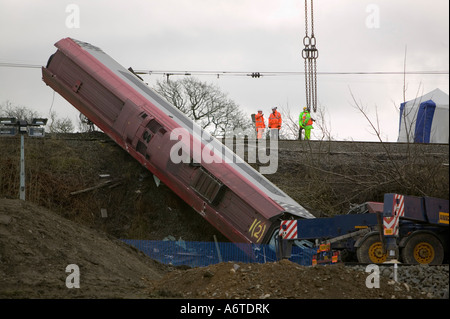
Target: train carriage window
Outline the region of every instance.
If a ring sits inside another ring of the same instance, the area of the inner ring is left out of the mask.
[[[145,119],[148,115],[144,112],[143,111],[140,115],[142,119]]]
[[[203,168],[197,169],[197,173],[191,183],[192,188],[198,193],[207,199],[210,204],[217,204],[222,197],[224,188],[223,184]]]
[[[153,136],[154,135],[147,131],[144,131],[142,138],[146,143],[150,143],[149,142]]]
[[[150,120],[146,127],[152,132],[155,134],[158,132],[159,132],[164,135],[167,131],[164,128],[160,123],[153,119],[151,120]]]

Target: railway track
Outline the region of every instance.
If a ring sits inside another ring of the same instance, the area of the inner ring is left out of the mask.
[[[449,148],[448,144],[411,144],[400,142],[384,142],[384,143],[369,141],[320,141],[278,140],[278,150],[285,152],[309,152],[318,154],[341,155],[354,155],[366,151],[376,151],[373,155],[385,153],[386,149],[381,148],[384,144],[393,155],[403,155],[407,152],[411,152],[412,149],[420,151],[418,155],[425,156],[449,156]],[[91,141],[105,140],[105,142],[112,141],[106,134],[96,131],[97,132],[75,133],[47,133],[44,139],[55,138],[66,140]],[[256,145],[255,140],[241,139],[235,139],[233,144]],[[222,138],[218,139],[223,143],[226,141]]]

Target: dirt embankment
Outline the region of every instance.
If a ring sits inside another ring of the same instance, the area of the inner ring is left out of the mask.
[[[68,220],[39,206],[18,200],[0,199],[0,297],[7,298],[133,298],[145,297],[144,290],[148,281],[160,279],[167,268],[148,258],[141,253],[116,239],[103,233]],[[73,271],[70,267],[66,273],[66,268],[71,265],[77,265],[80,273],[80,289],[67,289],[66,280]]]
[[[75,222],[104,231],[117,238],[147,239],[161,240],[169,235],[186,240],[211,241],[214,235],[221,241],[227,241],[224,237],[163,184],[157,187],[152,174],[104,134],[95,132],[88,134],[74,134],[50,136],[43,139],[25,138],[26,170],[26,194],[27,200],[49,209]],[[448,145],[413,145],[392,143],[384,144],[376,143],[301,141],[279,141],[277,173],[265,176],[317,217],[347,213],[351,205],[371,201],[383,201],[384,193],[395,192],[408,195],[429,196],[449,199]],[[0,159],[0,198],[18,198],[19,177],[20,140],[15,138],[0,138],[0,147],[3,153]],[[250,163],[254,168],[259,169],[258,163]]]

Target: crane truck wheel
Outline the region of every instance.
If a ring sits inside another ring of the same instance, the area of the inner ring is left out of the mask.
[[[376,233],[367,237],[361,244],[357,249],[356,252],[358,262],[363,263],[384,263],[387,259],[387,254],[383,252],[383,246],[378,233]]]
[[[442,245],[439,239],[437,239],[434,235],[426,233],[421,233],[415,234],[413,233],[402,250],[401,254],[403,262],[409,264],[426,264],[437,265],[442,264],[444,257],[444,250]]]

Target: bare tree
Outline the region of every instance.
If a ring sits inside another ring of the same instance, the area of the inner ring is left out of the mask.
[[[38,112],[32,110],[25,106],[14,105],[13,103],[8,100],[0,104],[0,115],[7,117],[14,117],[19,120],[24,120],[31,124],[33,118],[39,118],[41,117]],[[50,117],[50,123],[47,125],[50,133],[70,133],[74,131],[74,126],[71,120],[67,117],[62,119],[58,117],[56,112],[51,112]]]
[[[170,103],[214,136],[223,135],[227,132],[237,129],[245,131],[252,127],[251,119],[244,114],[236,103],[227,97],[217,86],[203,82],[191,77],[187,77],[179,80],[163,81],[157,81],[156,85],[154,89]]]
[[[401,125],[404,126],[400,128],[405,131],[408,147],[410,142],[414,142],[414,133],[412,129],[415,124],[415,121],[410,119],[417,119],[417,111],[414,115],[410,113],[415,109],[413,105],[409,110],[404,107],[401,116]],[[403,67],[403,105],[407,106],[406,105],[406,93],[407,89],[406,74],[406,68],[407,46],[405,46],[404,60]],[[421,85],[420,82],[414,101],[417,101],[418,96]],[[419,100],[419,104],[421,103]]]
[[[27,107],[23,106],[15,105],[11,102],[7,100],[0,105],[0,114],[7,117],[14,117],[18,119],[19,120],[26,120],[26,121],[31,123],[32,119],[40,117],[38,113],[38,112],[32,110]]]
[[[299,114],[301,113],[294,115],[292,115],[291,111],[288,105],[284,106],[281,106],[280,109],[281,116],[283,121],[282,128],[280,134],[281,138],[286,139],[296,139],[298,138],[299,130]]]
[[[221,135],[227,135],[227,133],[231,133],[239,130],[246,135],[250,135],[250,129],[253,133],[253,126],[251,121],[249,117],[245,115],[235,103],[234,101],[229,100],[224,103],[223,107],[218,110],[211,118],[211,133],[216,136]]]
[[[95,127],[94,123],[87,118],[84,114],[80,113],[79,115],[78,128],[80,132],[93,132],[95,131]]]
[[[54,112],[51,112],[50,117],[51,122],[49,126],[50,133],[72,133],[74,130],[74,126],[71,120],[67,117],[62,119],[58,118],[56,112],[52,111]]]

